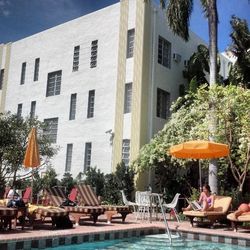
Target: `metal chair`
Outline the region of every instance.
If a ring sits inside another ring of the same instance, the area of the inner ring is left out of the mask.
[[[163,207],[167,209],[165,210],[170,209],[172,209],[174,212],[176,218],[179,223],[181,221],[177,211],[176,209],[178,202],[178,198],[179,200],[180,193],[176,193],[172,201],[169,203],[162,204]]]

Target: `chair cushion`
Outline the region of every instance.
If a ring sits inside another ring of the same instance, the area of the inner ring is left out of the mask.
[[[8,216],[9,217],[13,217],[17,216],[18,210],[19,209],[14,208],[0,207],[0,217]]]
[[[232,220],[230,221],[243,222],[249,222],[250,220],[250,212],[246,212],[242,214],[236,218],[235,217],[234,213],[231,213],[227,215],[227,219]]]
[[[104,213],[105,209],[103,207],[99,206],[77,206],[73,207],[67,206],[69,207],[64,207],[65,210],[72,213],[77,213],[92,214],[97,213],[95,214],[100,214]]]

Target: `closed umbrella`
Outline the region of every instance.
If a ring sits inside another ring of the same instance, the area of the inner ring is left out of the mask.
[[[218,158],[226,156],[229,154],[229,149],[228,145],[214,142],[212,141],[199,140],[195,140],[193,141],[189,141],[170,147],[170,154],[176,157],[176,158],[203,159],[207,159]],[[201,170],[200,161],[199,163],[199,184],[201,188]]]
[[[26,150],[24,158],[23,165],[27,168],[32,168],[32,183],[31,181],[32,190],[33,192],[33,168],[40,166],[40,161],[39,148],[37,140],[37,134],[36,129],[37,128],[33,127],[30,132],[28,137],[28,141]],[[31,198],[32,200],[32,196],[31,194]]]

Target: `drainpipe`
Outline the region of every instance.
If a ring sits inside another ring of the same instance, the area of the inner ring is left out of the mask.
[[[155,54],[156,37],[156,18],[158,10],[154,7],[153,12],[153,22],[152,29],[153,27],[152,34],[152,39],[151,52],[152,50],[151,57],[151,82],[151,87],[149,95],[150,96],[149,100],[150,98],[149,106],[150,104],[149,111],[150,111],[149,114],[149,139],[151,139],[153,135],[153,131],[154,105],[154,100],[155,82],[155,60],[156,52]],[[153,178],[152,171],[153,170],[149,170],[148,179],[148,184],[153,187],[153,183],[152,176]]]

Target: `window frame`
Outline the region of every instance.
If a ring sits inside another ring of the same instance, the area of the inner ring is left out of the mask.
[[[85,145],[84,161],[84,172],[86,172],[91,166],[92,150],[92,142],[86,142]]]
[[[88,100],[87,114],[87,118],[92,118],[94,117],[95,101],[95,90],[91,90],[89,91]]]
[[[59,71],[56,71],[48,73],[47,80],[46,97],[54,96],[56,95],[60,95],[61,90],[62,74],[62,70],[57,70]],[[53,77],[54,78],[55,78],[53,82],[51,81]]]
[[[3,88],[4,80],[4,75],[5,71],[6,70],[2,69],[0,71],[0,90],[4,89]]]
[[[130,139],[123,139],[122,142],[122,161],[125,165],[127,167],[129,166],[130,156],[130,141],[131,143]]]
[[[75,72],[79,70],[80,53],[80,45],[78,45],[74,47],[73,57],[72,72]]]
[[[65,172],[71,172],[72,161],[73,155],[73,143],[68,143],[70,144],[67,144],[66,152],[65,167]]]
[[[132,58],[134,56],[134,52],[135,36],[135,30],[134,28],[127,31],[127,49],[126,58]]]
[[[50,143],[55,143],[57,142],[58,126],[59,122],[59,118],[57,117],[53,118],[50,118],[44,119],[44,123],[46,123],[46,127],[43,131],[44,135],[49,137],[47,138],[52,142]]]
[[[70,103],[69,119],[70,120],[75,120],[76,114],[77,97],[77,93],[73,93],[75,94],[71,94]]]
[[[40,63],[40,58],[36,58],[35,61],[34,72],[33,81],[38,81],[39,77],[39,73]]]
[[[91,43],[91,48],[90,63],[90,68],[94,68],[97,67],[97,63],[98,51],[98,40],[96,39],[97,40],[93,40]]]
[[[22,103],[19,103],[17,107],[17,116],[19,119],[22,115],[22,111],[23,105]]]
[[[31,119],[35,118],[36,103],[36,101],[31,101],[30,116]]]
[[[130,83],[126,83],[125,85],[124,98],[124,114],[129,113],[131,113],[132,107],[132,95],[133,85],[131,81]]]
[[[157,88],[157,100],[156,111],[156,115],[158,118],[165,119],[165,120],[169,118],[170,114],[170,93],[160,88]]]
[[[20,85],[24,85],[25,83],[26,69],[26,62],[24,62],[22,63],[21,72]]]
[[[167,68],[171,69],[171,43],[167,40],[161,36],[159,36],[158,39],[158,63]]]

